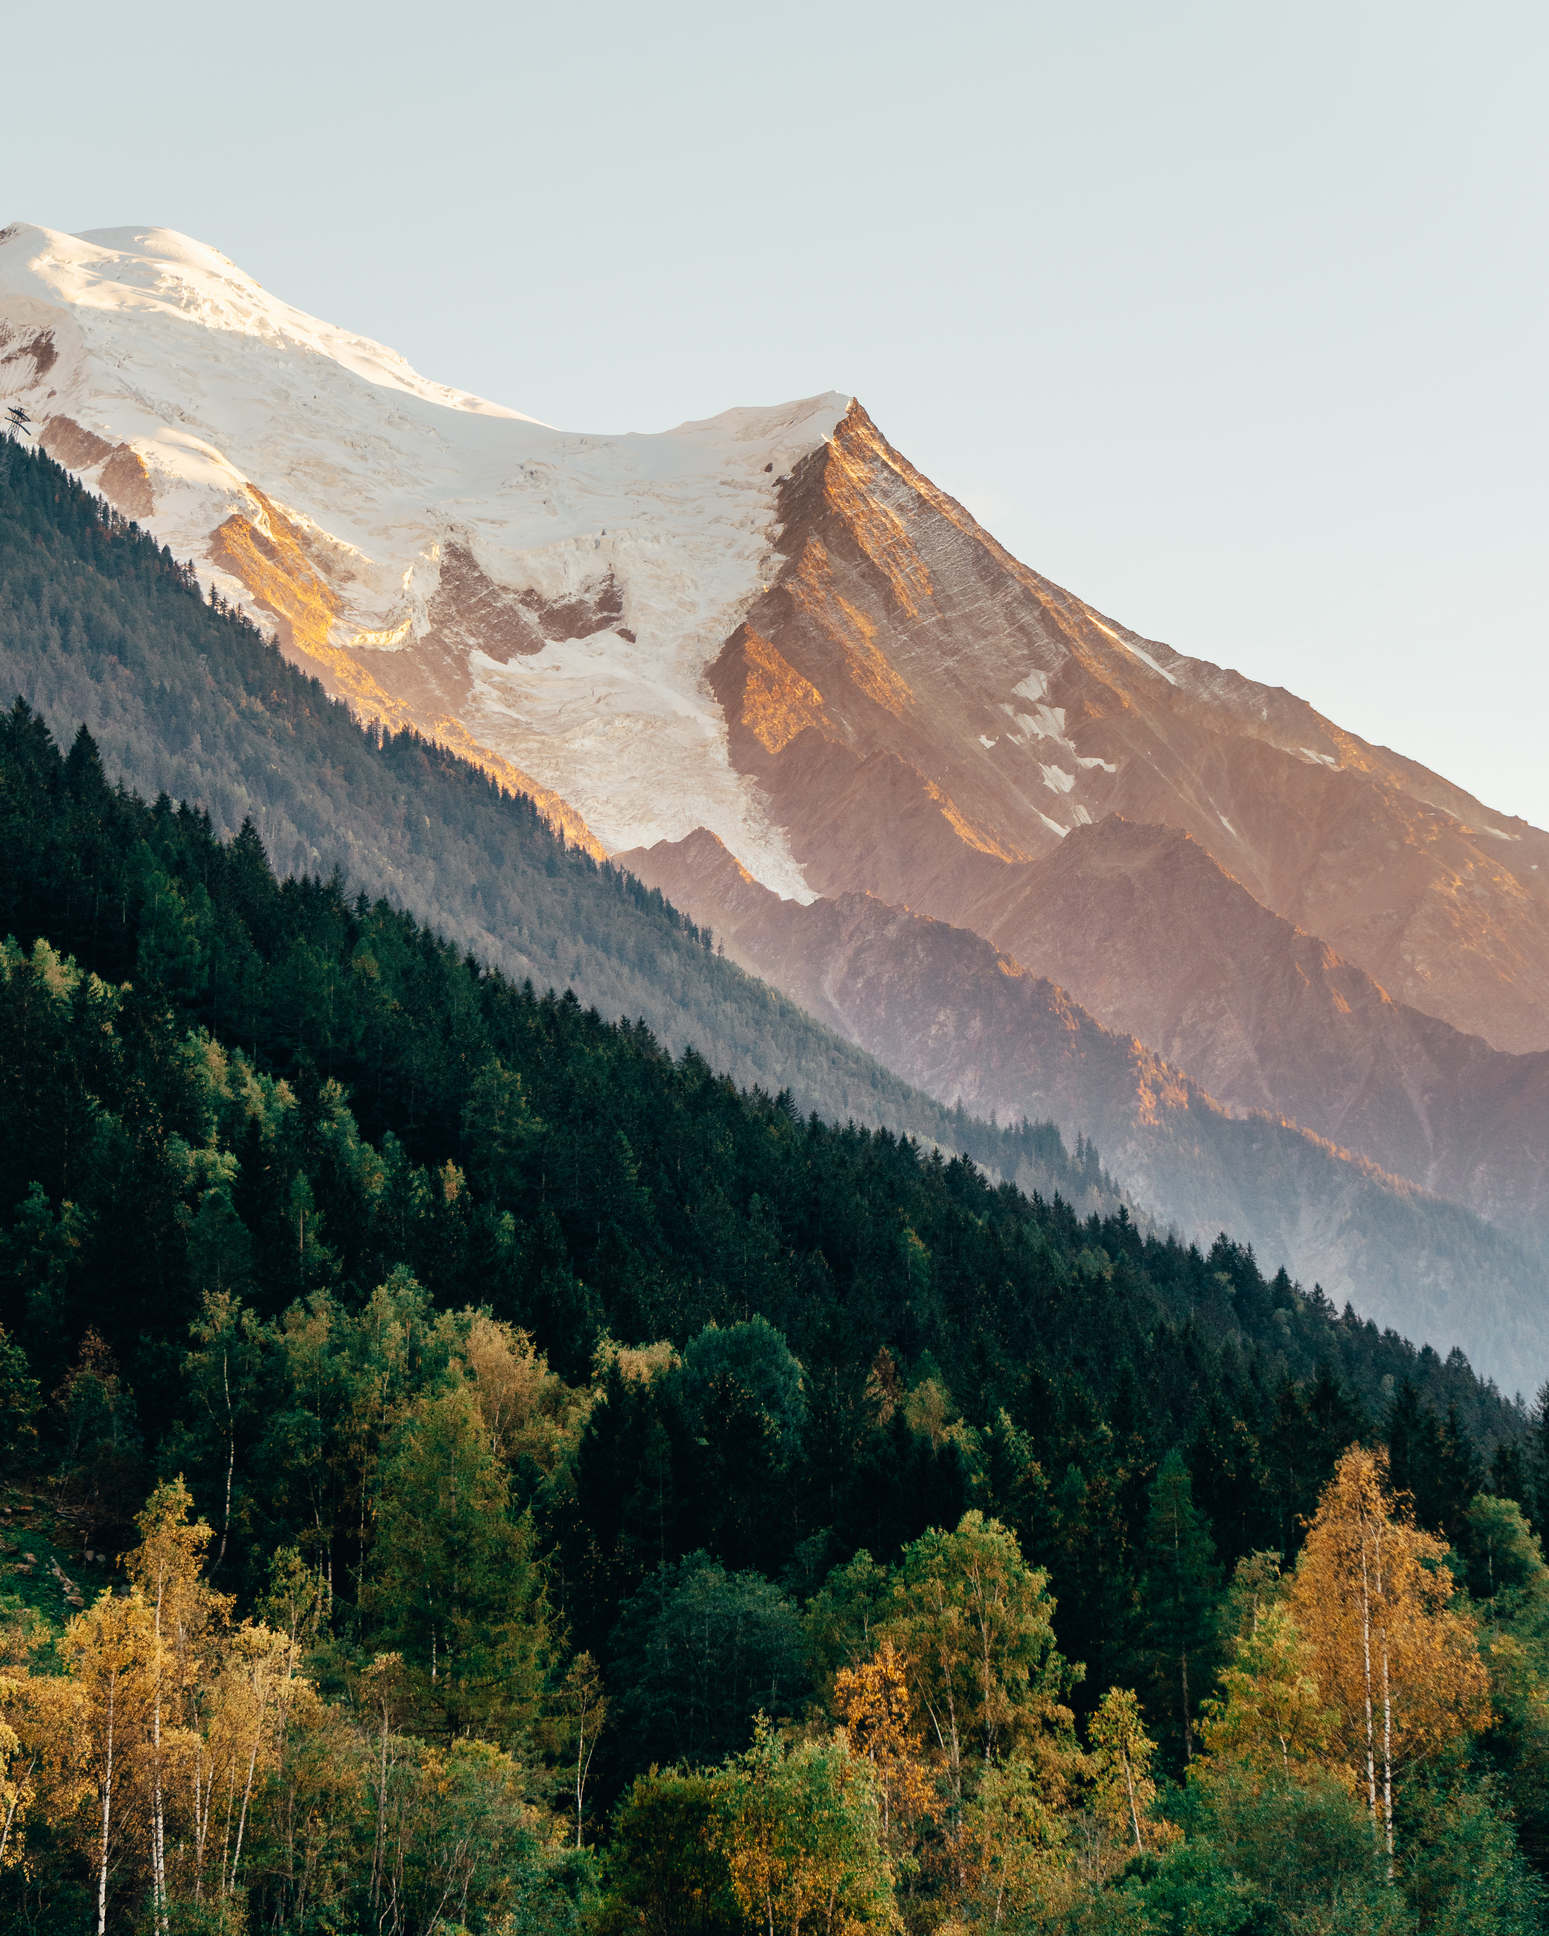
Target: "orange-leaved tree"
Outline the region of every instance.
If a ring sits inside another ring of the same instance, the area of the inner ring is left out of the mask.
[[[1456,1605],[1456,1585],[1445,1563],[1445,1543],[1416,1526],[1408,1501],[1391,1490],[1386,1452],[1357,1446],[1344,1453],[1320,1502],[1292,1579],[1289,1598],[1296,1626],[1307,1642],[1321,1693],[1335,1712],[1338,1747],[1364,1789],[1375,1835],[1383,1837],[1391,1873],[1394,1856],[1393,1792],[1396,1775],[1489,1723],[1488,1681],[1471,1614]]]
[[[906,1664],[889,1639],[883,1639],[873,1657],[853,1667],[841,1668],[834,1679],[833,1706],[841,1721],[841,1732],[850,1750],[870,1764],[879,1794],[883,1839],[895,1861],[909,1848],[920,1829],[940,1815],[940,1804],[932,1778],[922,1759],[922,1743],[913,1719]]]

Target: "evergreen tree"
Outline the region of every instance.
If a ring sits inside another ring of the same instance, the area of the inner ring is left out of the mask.
[[[1180,1452],[1174,1449],[1165,1456],[1150,1489],[1141,1567],[1141,1660],[1145,1668],[1153,1713],[1162,1718],[1171,1745],[1185,1762],[1193,1756],[1197,1707],[1213,1676],[1216,1609],[1221,1584],[1208,1524],[1194,1503],[1190,1475]]]

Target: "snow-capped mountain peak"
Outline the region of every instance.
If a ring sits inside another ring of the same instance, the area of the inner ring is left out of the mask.
[[[34,277],[78,310],[130,314],[143,324],[149,311],[167,320],[180,319],[208,331],[252,338],[279,347],[324,356],[365,380],[448,408],[501,417],[522,417],[520,412],[423,379],[397,351],[312,317],[273,296],[220,251],[174,230],[121,228],[88,231],[78,236],[16,223],[0,233],[7,267],[23,255]]]
[[[749,782],[728,761],[724,723],[703,669],[770,578],[779,484],[843,417],[850,399],[835,394],[762,409],[736,409],[656,435],[576,435],[423,377],[392,350],[318,320],[274,297],[217,251],[168,229],[119,229],[74,236],[19,224],[0,232],[0,391],[38,420],[43,443],[273,631],[364,713],[483,748],[570,803],[610,850],[708,827],[780,892],[806,895],[803,877]]]

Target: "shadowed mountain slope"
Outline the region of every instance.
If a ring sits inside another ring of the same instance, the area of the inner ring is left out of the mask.
[[[1031,970],[1057,982],[1107,1026],[1138,1036],[1232,1107],[1280,1114],[1530,1237],[1549,1228],[1549,1052],[1510,1055],[1400,1002],[1324,942],[1268,911],[1179,829],[1135,825],[1116,816],[1073,832],[1054,852],[1020,871],[973,909],[971,923]]]
[[[1064,993],[973,933],[855,894],[800,905],[774,897],[702,834],[619,858],[669,896],[692,892],[701,918],[714,923],[735,957],[928,1092],[980,1115],[1043,1116],[1096,1141],[1116,1179],[1143,1204],[1163,1205],[1185,1235],[1201,1240],[1221,1227],[1383,1323],[1411,1326],[1443,1349],[1455,1343],[1510,1384],[1533,1389],[1542,1377],[1543,1261],[1473,1214],[1386,1174],[1377,1166],[1270,1115],[1231,1115],[1181,1071],[1132,1038],[1104,1028]]]

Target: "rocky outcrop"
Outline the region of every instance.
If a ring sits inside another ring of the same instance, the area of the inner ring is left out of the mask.
[[[1433,773],[1343,731],[1297,699],[1139,637],[1023,566],[889,445],[857,404],[830,438],[804,461],[781,492],[780,571],[731,636],[707,675],[724,711],[734,760],[760,784],[814,887],[827,894],[860,888],[972,927],[995,872],[1047,854],[1071,831],[1115,813],[1184,831],[1268,909],[1321,938],[1405,1002],[1510,1051],[1549,1047],[1549,835],[1489,810]]]
[[[124,515],[142,523],[150,519],[154,510],[154,496],[145,462],[130,443],[113,444],[95,435],[63,414],[50,416],[37,435],[43,448],[59,462],[82,474]],[[50,339],[50,356],[41,367],[50,368],[54,359]]]

